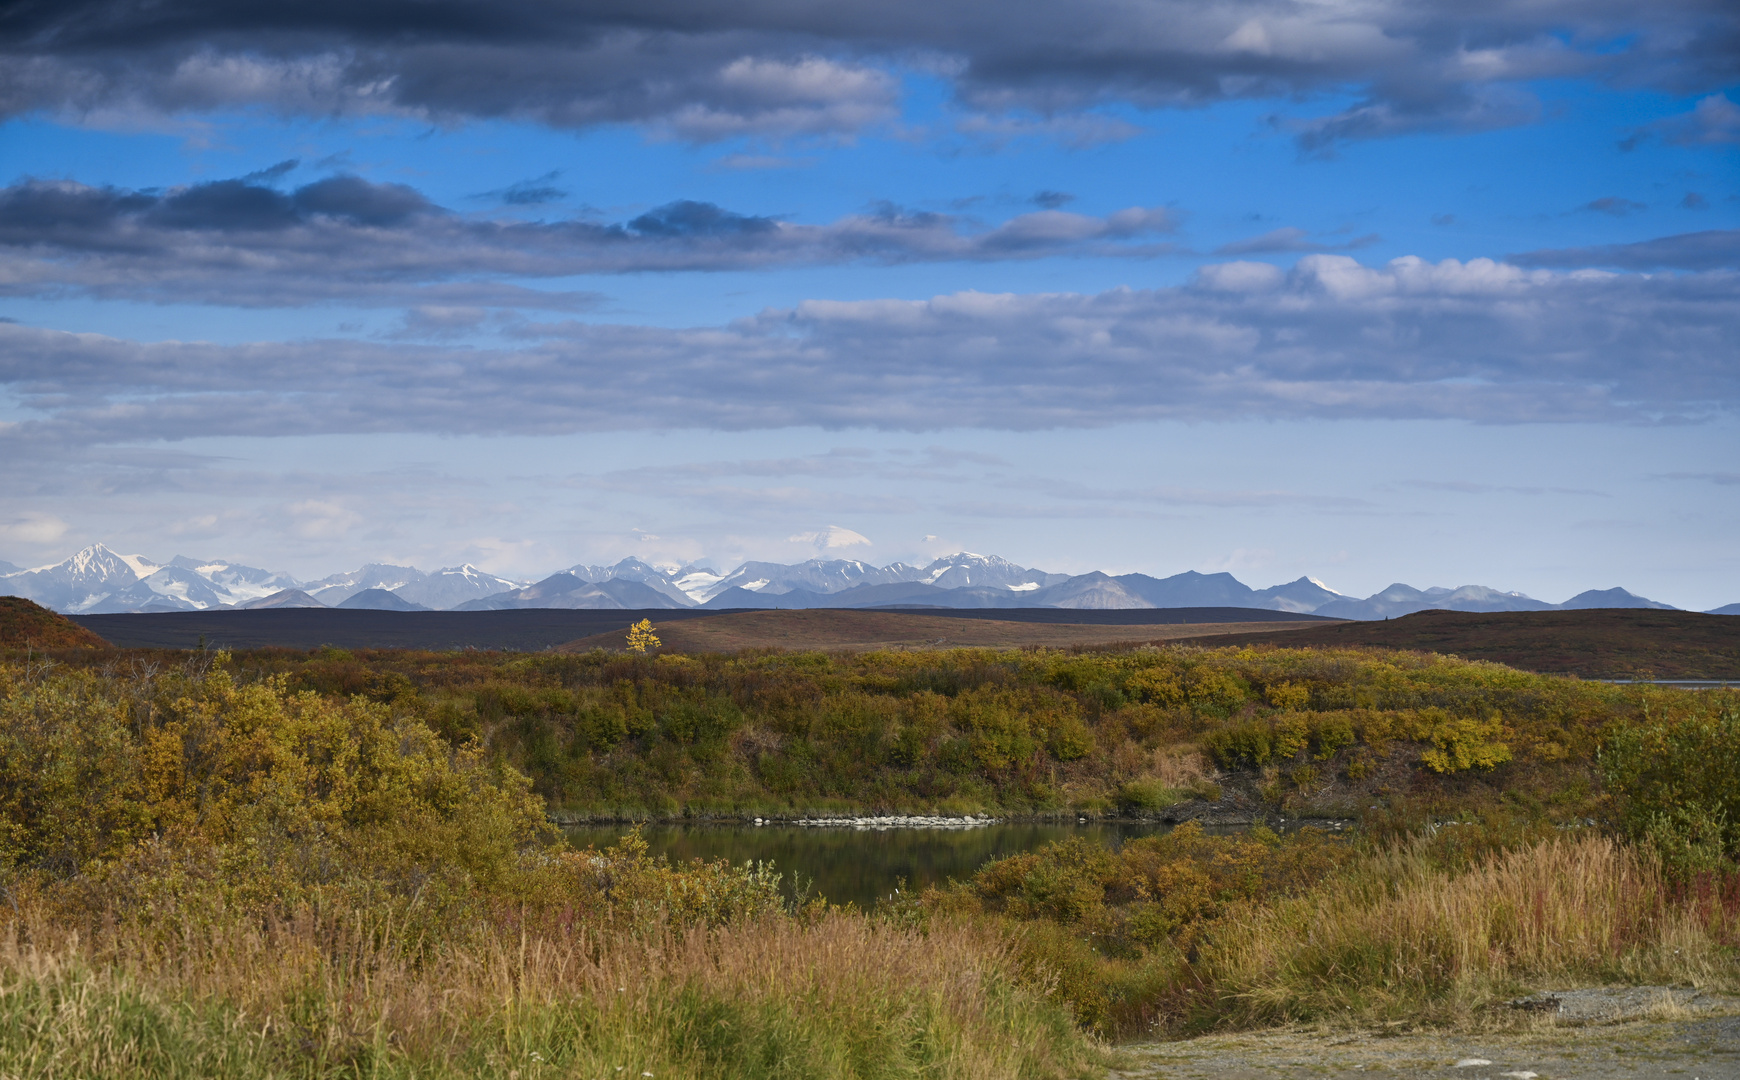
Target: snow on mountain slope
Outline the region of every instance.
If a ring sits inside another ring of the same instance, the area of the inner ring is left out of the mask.
[[[139,580],[141,569],[148,573],[158,569],[159,565],[141,556],[123,556],[101,544],[92,544],[62,562],[13,574],[0,580],[0,584],[8,594],[23,596],[60,612],[81,612],[91,610],[115,594],[131,587]]]
[[[524,587],[528,582],[512,580],[488,573],[470,564],[464,564],[458,567],[443,568],[393,591],[401,598],[410,603],[437,610],[453,609],[464,603]]]
[[[1068,575],[1051,574],[1023,567],[996,556],[984,556],[968,552],[959,552],[936,559],[922,570],[916,581],[946,589],[989,586],[1031,591],[1068,580]]]
[[[675,582],[674,575],[680,572],[679,568],[659,568],[630,556],[609,567],[579,565],[565,571],[580,579],[592,583],[601,583],[612,580],[634,581],[646,585],[684,607],[694,606],[698,602]]]
[[[301,585],[304,591],[328,606],[335,606],[356,593],[372,588],[379,588],[394,592],[427,576],[416,568],[386,564],[368,564],[355,571],[335,575]]]
[[[703,595],[709,600],[728,589],[738,586],[753,592],[781,593],[797,589],[824,594],[836,593],[859,585],[893,583],[917,580],[921,572],[902,564],[879,568],[858,560],[832,560],[812,559],[796,565],[754,561],[745,563],[707,588]]]
[[[691,565],[677,570],[673,575],[672,583],[687,596],[698,604],[704,602],[709,596],[714,594],[714,586],[723,579],[724,575],[707,567]]]
[[[1305,613],[1312,613],[1325,604],[1347,598],[1314,578],[1303,576],[1295,581],[1254,591],[1254,595],[1259,598],[1263,606],[1278,610]]]
[[[592,609],[635,609],[688,607],[690,603],[681,603],[645,583],[626,579],[615,579],[597,583],[589,582],[569,572],[560,572],[525,588],[465,603],[457,608],[462,611],[523,609],[528,608]]]
[[[658,566],[630,557],[610,566],[578,565],[532,585],[492,574],[468,564],[426,574],[413,567],[379,563],[304,583],[286,574],[222,560],[180,556],[163,565],[141,555],[123,555],[99,542],[60,562],[24,570],[0,561],[0,595],[19,595],[67,613],[181,610],[311,604],[334,607],[367,590],[382,590],[409,604],[440,610],[530,607],[849,607],[915,603],[935,606],[1113,608],[1236,606],[1362,619],[1391,617],[1430,608],[1470,611],[1530,611],[1600,607],[1670,607],[1620,589],[1590,590],[1558,605],[1483,586],[1416,588],[1399,583],[1363,599],[1341,594],[1309,576],[1261,589],[1251,589],[1228,573],[1185,572],[1161,579],[1142,574],[1069,576],[1025,568],[999,557],[959,551],[918,567],[897,562],[880,568],[859,560],[818,558],[795,564],[748,561],[725,575],[703,564]]]
[[[226,603],[235,604],[272,595],[287,588],[294,588],[299,584],[291,575],[233,563],[223,560],[198,559],[177,555],[166,566],[193,571],[230,596]]]

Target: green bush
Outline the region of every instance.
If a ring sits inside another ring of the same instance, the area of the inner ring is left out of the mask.
[[[1248,767],[1260,767],[1268,763],[1274,754],[1272,726],[1265,720],[1253,719],[1211,731],[1204,735],[1202,743],[1216,764],[1223,769],[1234,769]]]
[[[1120,809],[1128,811],[1159,811],[1184,801],[1189,797],[1187,793],[1169,787],[1156,778],[1142,778],[1124,782],[1119,788],[1115,802]]]
[[[1681,875],[1721,869],[1740,858],[1740,704],[1740,693],[1711,691],[1693,698],[1654,702],[1636,722],[1615,724],[1601,748],[1598,760],[1606,783],[1616,800],[1621,823],[1631,835],[1656,847],[1670,868]]]
[[[1475,769],[1491,769],[1513,758],[1509,747],[1501,741],[1502,723],[1496,718],[1485,719],[1444,717],[1434,724],[1430,736],[1433,746],[1422,753],[1422,762],[1435,772],[1446,773]]]

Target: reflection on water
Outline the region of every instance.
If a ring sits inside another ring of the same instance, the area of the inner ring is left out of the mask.
[[[901,878],[913,889],[968,878],[988,860],[1036,849],[1048,843],[1080,836],[1114,848],[1131,838],[1165,831],[1170,827],[1156,823],[1056,823],[1002,823],[967,829],[912,828],[870,829],[777,826],[648,824],[641,829],[652,853],[680,861],[693,859],[772,862],[782,874],[789,894],[795,875],[834,903],[856,902],[863,909],[892,892]],[[609,847],[630,829],[628,825],[571,827],[564,830],[575,846]]]

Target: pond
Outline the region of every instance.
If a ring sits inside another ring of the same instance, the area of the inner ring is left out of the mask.
[[[1128,839],[1167,831],[1171,827],[1158,823],[995,822],[971,827],[914,827],[872,828],[778,825],[711,825],[647,824],[641,829],[652,853],[682,862],[690,859],[771,862],[784,876],[782,884],[790,895],[795,879],[836,903],[854,902],[864,910],[892,892],[903,878],[910,889],[970,878],[986,861],[1036,849],[1052,842],[1079,836],[1115,849]],[[605,848],[616,843],[630,825],[568,827],[564,831],[575,846]]]

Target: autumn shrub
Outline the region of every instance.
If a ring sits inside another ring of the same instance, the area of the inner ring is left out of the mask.
[[[238,686],[282,676],[287,690],[369,701],[423,724],[456,749],[477,738],[489,759],[529,776],[533,791],[567,817],[615,820],[673,816],[799,814],[822,808],[912,812],[1095,813],[1140,808],[1144,781],[1201,794],[1138,763],[1182,746],[1201,751],[1221,770],[1254,778],[1265,769],[1279,770],[1272,790],[1283,803],[1382,779],[1395,798],[1417,789],[1464,793],[1468,777],[1508,791],[1579,784],[1591,776],[1594,748],[1612,724],[1637,715],[1643,701],[1683,694],[1531,675],[1495,665],[1413,653],[1179,646],[1070,650],[955,650],[849,653],[759,651],[707,655],[422,653],[362,650],[270,651],[238,655],[232,668]],[[1308,795],[1292,773],[1301,766],[1314,771]],[[1202,789],[1234,779],[1205,776]]]
[[[1616,799],[1621,823],[1631,836],[1659,851],[1671,873],[1682,878],[1732,869],[1740,858],[1740,706],[1740,694],[1726,691],[1650,702],[1638,721],[1614,724],[1599,754],[1603,777]]]
[[[1017,955],[1032,980],[1054,979],[1049,989],[1086,1025],[1110,1034],[1129,1034],[1150,1028],[1170,987],[1188,975],[1188,962],[1231,913],[1305,891],[1353,857],[1349,846],[1309,829],[1283,837],[1261,827],[1239,835],[1213,836],[1192,821],[1162,835],[1131,840],[1115,852],[1081,837],[991,862],[963,886],[927,894],[923,902],[939,913],[991,915],[1010,927]]]
[[[492,762],[477,743],[455,749],[418,720],[360,696],[346,700],[287,690],[281,679],[238,685],[220,653],[215,666],[132,683],[71,671],[30,680],[8,677],[0,689],[0,868],[41,874],[97,898],[141,897],[180,881],[200,892],[207,877],[228,903],[296,903],[320,888],[380,888],[403,894],[511,891],[528,858],[558,841],[525,778]]]

